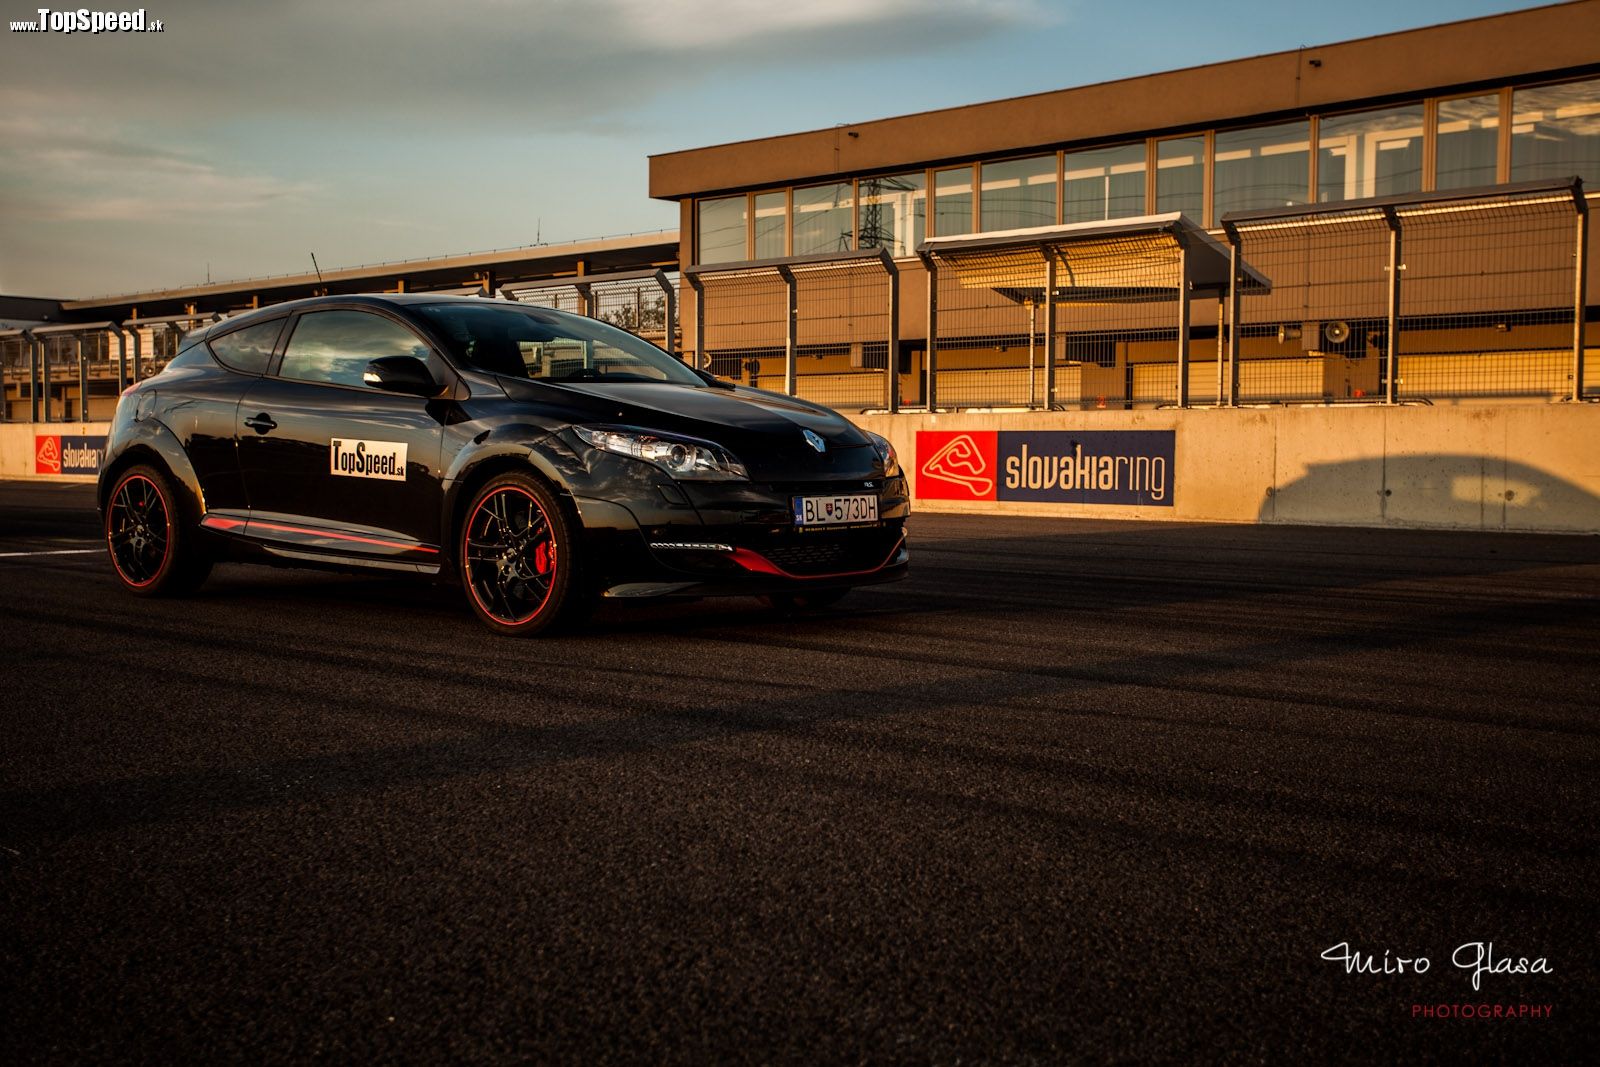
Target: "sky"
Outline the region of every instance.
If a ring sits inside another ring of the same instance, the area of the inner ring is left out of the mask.
[[[1056,89],[1536,6],[1511,0],[1174,1],[1158,0],[253,0],[147,0],[146,18],[163,22],[160,34],[4,33],[0,38],[0,294],[78,298],[309,270],[314,252],[322,269],[674,228],[677,207],[647,197],[648,155]],[[0,0],[5,20],[37,19],[36,0]]]

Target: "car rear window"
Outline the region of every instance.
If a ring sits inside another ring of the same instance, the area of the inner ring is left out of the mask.
[[[260,375],[265,373],[269,364],[278,338],[286,318],[279,318],[233,331],[208,341],[211,351],[224,366],[245,373]]]

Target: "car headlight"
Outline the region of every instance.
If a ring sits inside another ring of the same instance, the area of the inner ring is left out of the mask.
[[[896,451],[892,443],[886,438],[870,431],[865,431],[867,434],[884,465],[884,474],[886,478],[899,476],[901,472]]]
[[[592,447],[648,462],[661,468],[675,479],[690,480],[748,480],[748,473],[744,465],[729,452],[712,442],[629,427],[581,427],[573,427],[577,436]]]

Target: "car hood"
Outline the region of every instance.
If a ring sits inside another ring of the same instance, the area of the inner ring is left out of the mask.
[[[550,401],[554,392],[570,397],[583,418],[595,424],[627,425],[700,438],[728,448],[749,470],[752,479],[802,481],[870,478],[882,475],[880,462],[868,436],[842,416],[826,408],[783,395],[750,388],[697,387],[655,382],[615,382],[536,383],[505,379],[506,392],[513,397]],[[826,446],[820,453],[804,436],[807,429],[822,439]]]

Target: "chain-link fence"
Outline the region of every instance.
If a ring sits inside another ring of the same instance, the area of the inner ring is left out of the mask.
[[[32,417],[32,404],[33,388],[32,375],[33,341],[21,330],[8,330],[0,334],[0,389],[3,393],[3,400],[0,404],[0,421],[30,421]]]
[[[1223,225],[1242,258],[1272,280],[1271,292],[1240,298],[1233,347],[1237,403],[1401,401],[1456,404],[1478,400],[1561,400],[1575,397],[1579,379],[1596,380],[1585,364],[1582,338],[1588,217],[1581,182],[1571,179],[1323,207],[1229,215]]]
[[[880,410],[895,406],[900,372],[913,373],[902,361],[898,343],[898,274],[888,256],[874,250],[837,256],[808,256],[731,268],[691,268],[686,274],[696,302],[695,359],[714,374],[756,387],[785,392],[843,410]]]
[[[126,382],[123,371],[126,340],[112,323],[36,327],[30,332],[37,358],[37,378],[40,392],[37,419],[48,422],[103,421],[111,418],[119,395]],[[18,390],[18,403],[7,403],[8,411],[30,418],[34,413],[30,390]],[[32,364],[25,361],[19,368],[22,377],[29,375]],[[27,350],[23,345],[18,361],[30,360]],[[20,403],[25,394],[30,402]],[[8,383],[8,402],[12,394]]]
[[[1575,213],[1572,198],[1544,196],[1506,202],[1402,209],[1397,212],[1403,236],[1398,398],[1442,401],[1493,398],[1560,400],[1572,395],[1573,381]]]
[[[1223,224],[1238,265],[1238,293],[1228,292],[1229,266],[1215,272],[1227,249],[1186,220],[1165,217],[1094,227],[1075,226],[925,241],[921,254],[935,290],[929,304],[935,372],[928,379],[938,407],[1079,409],[1277,403],[1469,402],[1480,399],[1571,399],[1578,377],[1592,393],[1600,374],[1585,366],[1581,339],[1587,216],[1580,184],[1575,179],[1228,216]]]
[[[1238,226],[1243,258],[1271,281],[1271,292],[1242,298],[1237,333],[1237,400],[1241,403],[1370,402],[1384,397],[1390,230],[1381,212],[1353,209],[1304,218]]]

